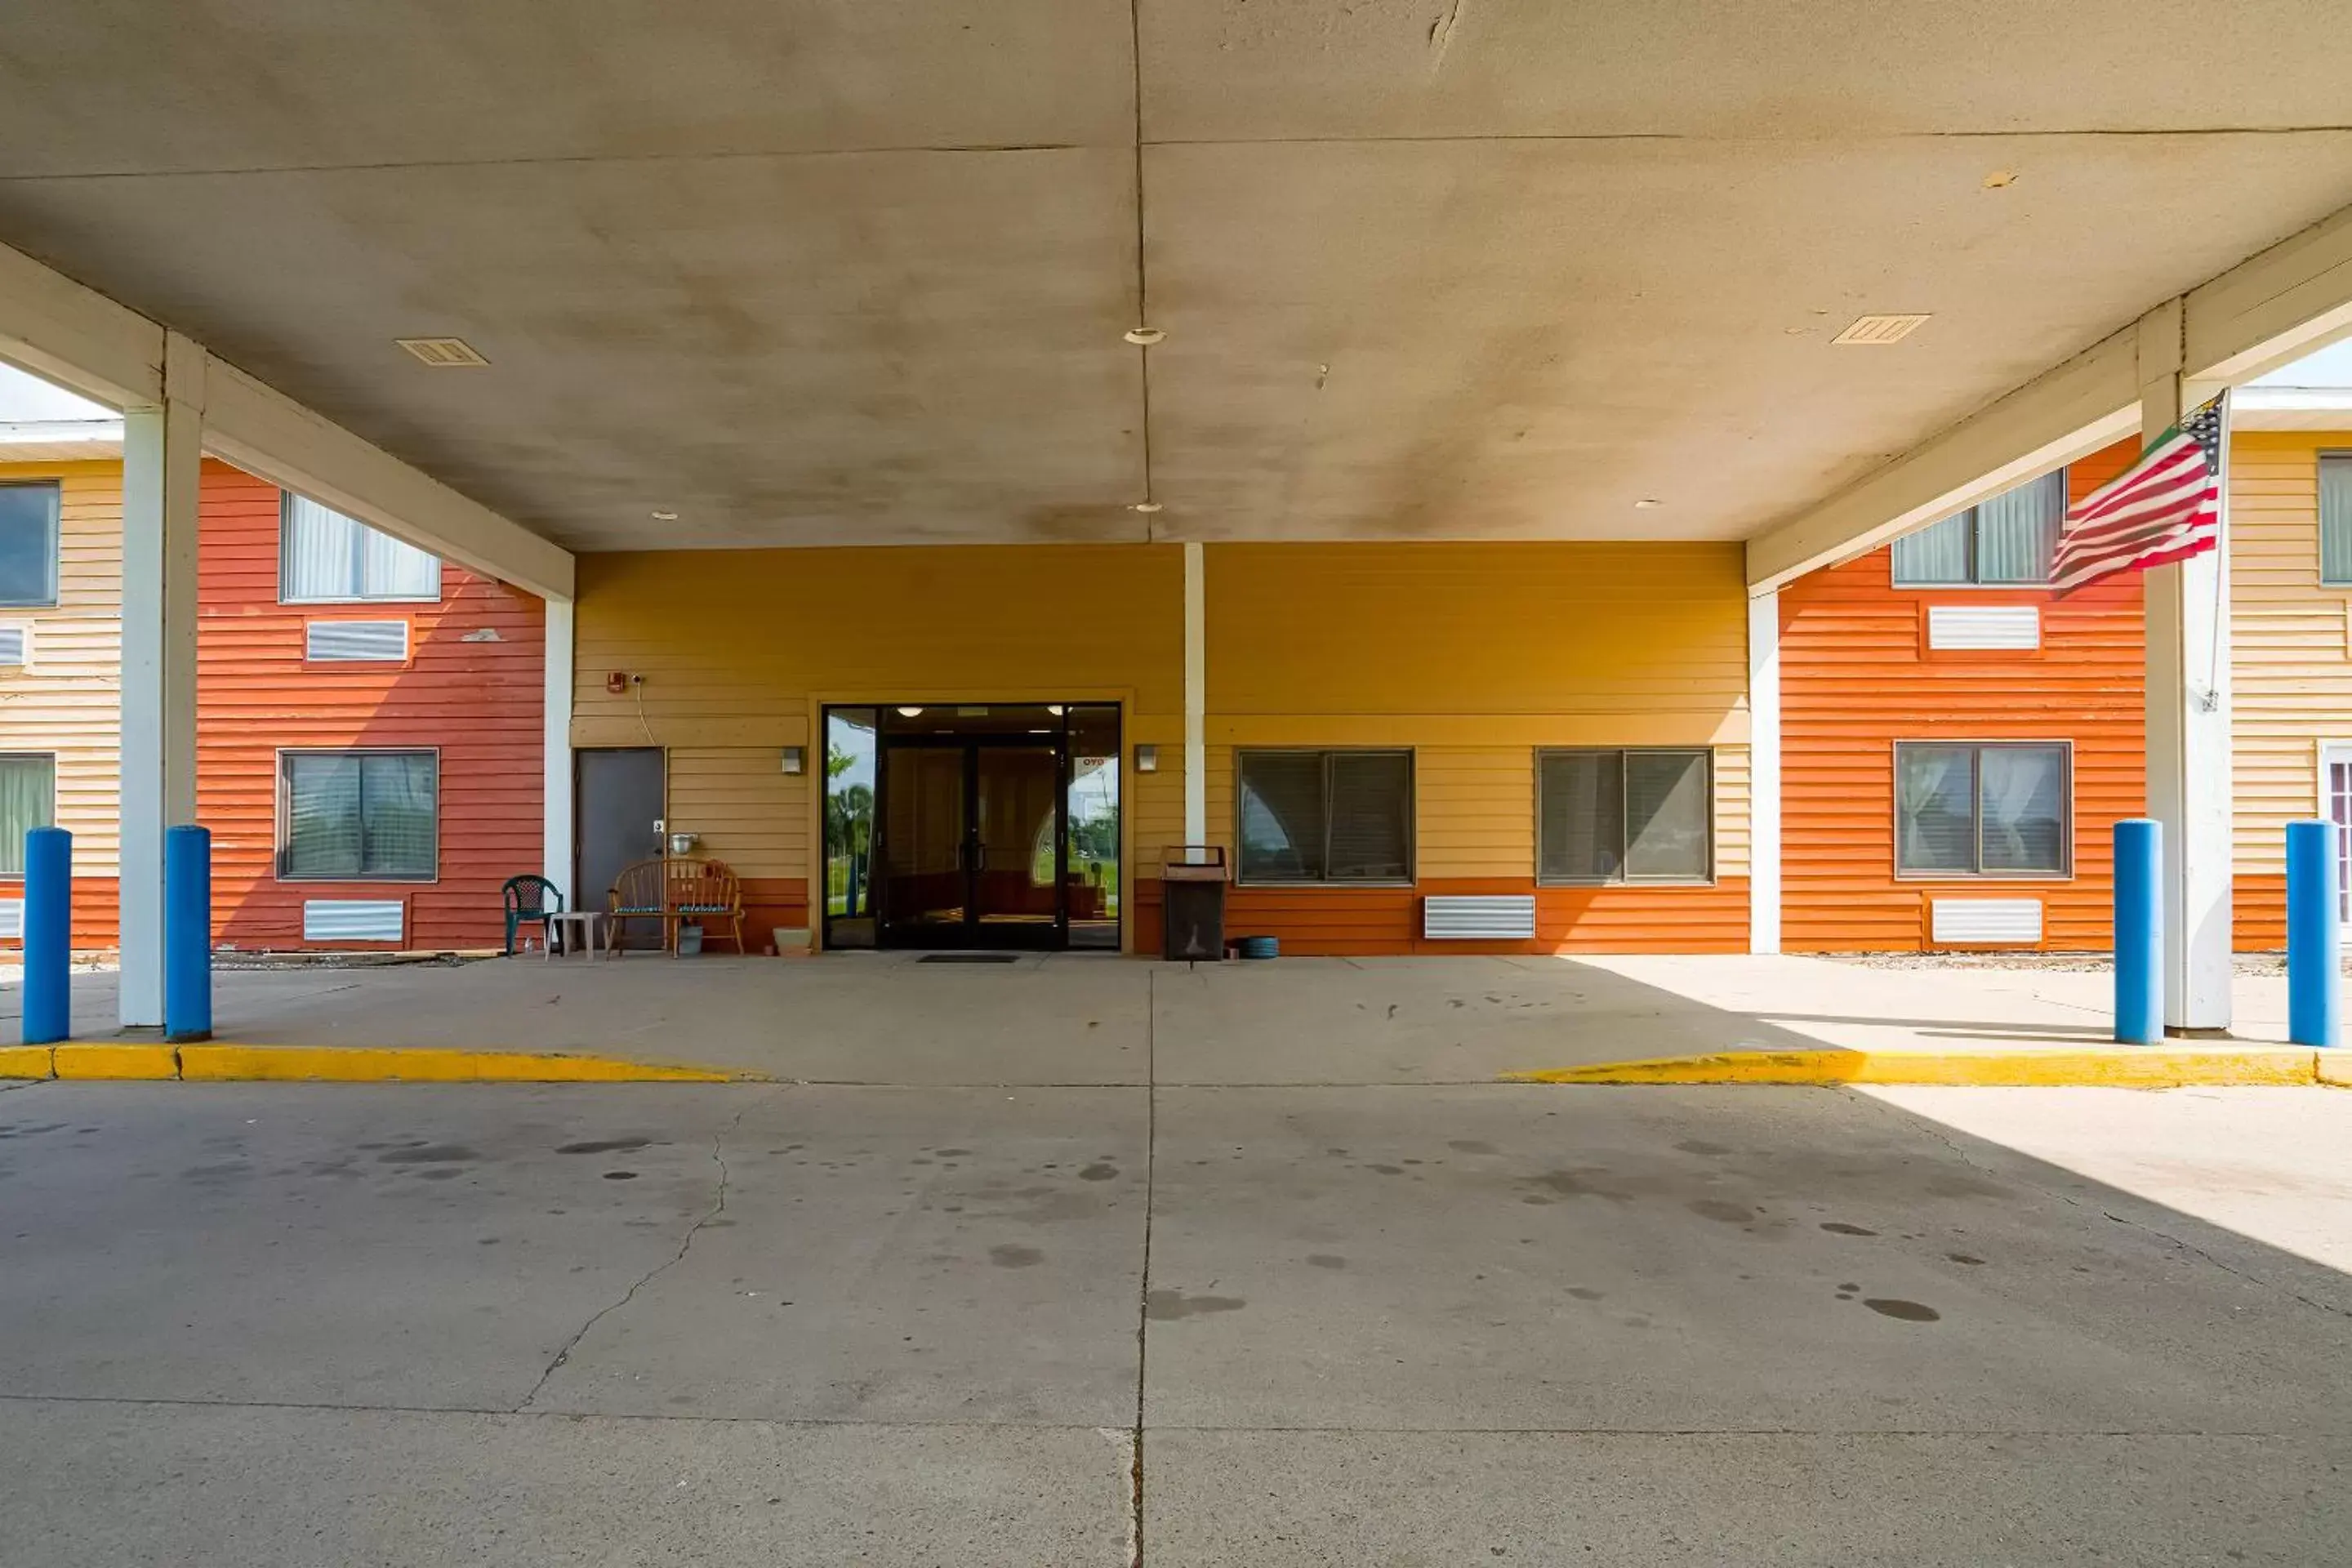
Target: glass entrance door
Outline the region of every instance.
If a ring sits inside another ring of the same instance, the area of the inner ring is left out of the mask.
[[[1118,948],[1120,932],[1118,711],[1114,704],[842,706],[825,710],[825,941],[827,947]]]

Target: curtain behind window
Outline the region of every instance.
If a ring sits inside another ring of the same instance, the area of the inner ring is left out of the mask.
[[[1896,584],[1966,584],[1970,581],[1969,548],[1972,513],[1962,512],[1896,540],[1893,547],[1893,579]]]
[[[25,837],[29,829],[53,826],[55,786],[54,759],[47,756],[0,757],[0,876],[21,877],[25,871]]]
[[[2328,455],[2319,458],[2318,484],[2322,581],[2331,584],[2352,584],[2352,455]]]
[[[1977,507],[1977,581],[1983,584],[2038,584],[2047,580],[2066,505],[2066,476],[2063,468],[2014,488]]]
[[[1711,810],[1707,752],[1633,752],[1625,756],[1626,872],[1629,877],[1704,879],[1711,870],[1709,835]]]
[[[1411,878],[1411,760],[1402,753],[1332,753],[1328,756],[1330,778],[1328,878],[1334,879],[1403,881]]]
[[[1973,750],[1962,746],[1902,745],[1896,751],[1897,869],[1908,873],[1967,873],[1975,870],[1973,809],[1974,798]]]
[[[1601,881],[1617,876],[1624,837],[1623,800],[1621,788],[1623,752],[1611,751],[1545,753],[1539,760],[1539,874],[1546,879]]]
[[[1258,752],[1243,754],[1240,760],[1240,826],[1239,872],[1244,879],[1281,880],[1318,880],[1323,879],[1325,829],[1322,756],[1318,753]]]
[[[1989,872],[2062,872],[2065,868],[2065,760],[2063,747],[1986,747],[1979,759],[1981,868]]]
[[[436,557],[383,532],[362,526],[362,591],[370,598],[433,599],[439,597],[439,562]]]
[[[361,826],[362,875],[372,877],[432,877],[436,868],[436,757],[431,752],[368,754],[362,757]]]
[[[281,598],[289,602],[357,597],[360,586],[356,577],[359,522],[299,495],[287,496],[281,542]]]

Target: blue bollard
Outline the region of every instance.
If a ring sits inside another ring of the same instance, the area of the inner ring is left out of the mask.
[[[2301,820],[2286,824],[2289,1036],[2293,1044],[2319,1047],[2335,1047],[2340,1040],[2340,936],[2337,846],[2338,828],[2327,820]]]
[[[178,1043],[210,1039],[213,1021],[211,957],[209,831],[202,826],[180,826],[166,829],[164,851],[164,1030],[166,1041]]]
[[[2161,874],[2162,850],[2160,824],[2149,818],[2120,819],[2114,826],[2114,937],[2116,999],[2115,1039],[2119,1043],[2155,1045],[2163,1040],[2163,982]]]
[[[70,1038],[70,942],[71,834],[63,828],[39,827],[27,830],[25,850],[25,881],[21,931],[24,961],[22,1039],[26,1045],[52,1045]]]

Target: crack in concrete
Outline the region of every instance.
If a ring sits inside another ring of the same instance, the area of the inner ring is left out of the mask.
[[[1156,1172],[1156,971],[1148,971],[1146,1020],[1146,1181],[1137,1332],[1138,1363],[1134,1423],[1129,1440],[1129,1500],[1127,1543],[1128,1568],[1142,1568],[1144,1557],[1146,1372],[1150,1315],[1150,1286]]]
[[[2031,1174],[1990,1164],[1977,1158],[1946,1129],[1931,1121],[1867,1095],[1845,1089],[1850,1098],[1866,1100],[1888,1114],[1903,1116],[1909,1124],[1923,1128],[1969,1167],[2004,1180],[2013,1181],[2062,1202],[2149,1236],[2231,1277],[2338,1319],[2352,1319],[2352,1310],[2319,1300],[2290,1287],[2236,1267],[2193,1242],[2142,1219],[2112,1211],[2103,1204],[2088,1203],[2077,1195],[2036,1179]]]
[[[646,1285],[684,1260],[698,1234],[725,1211],[729,1188],[729,1172],[723,1151],[724,1139],[736,1131],[751,1106],[748,1101],[713,1138],[711,1156],[719,1170],[719,1184],[713,1205],[688,1227],[675,1253],[636,1279],[623,1295],[596,1311],[569,1338],[548,1364],[525,1397],[511,1409],[510,1414],[526,1414],[584,1337],[606,1317],[629,1305]]]

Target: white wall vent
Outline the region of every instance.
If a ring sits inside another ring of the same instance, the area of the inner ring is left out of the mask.
[[[1458,895],[1425,897],[1423,900],[1424,938],[1430,940],[1529,940],[1536,935],[1536,900],[1532,895]]]
[[[306,659],[316,662],[404,662],[409,653],[409,623],[405,620],[366,621],[336,619],[309,621],[306,626]]]
[[[307,942],[401,942],[404,938],[404,900],[309,900],[303,903],[302,939]]]
[[[2039,605],[1935,605],[1928,607],[1928,644],[1937,650],[2031,650],[2042,646]]]
[[[27,626],[0,626],[0,667],[23,667],[29,662],[30,630]]]
[[[24,899],[20,898],[0,899],[0,940],[21,941],[23,934]]]
[[[1936,899],[1931,900],[1931,933],[1935,944],[2038,945],[2042,940],[2042,904],[2039,899]]]

